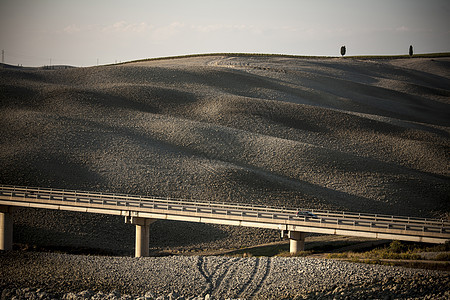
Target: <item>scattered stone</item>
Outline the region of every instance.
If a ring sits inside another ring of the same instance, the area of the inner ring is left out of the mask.
[[[194,300],[268,298],[312,298],[310,299],[355,297],[360,299],[369,298],[388,299],[388,297],[406,299],[428,298],[433,299],[448,299],[450,282],[449,272],[360,264],[309,258],[254,258],[181,256],[141,258],[89,256],[48,253],[11,251],[0,255],[1,274],[0,279],[0,291],[1,299],[23,299],[108,300],[129,300],[133,299],[148,300]],[[40,279],[42,273],[49,274],[43,283]],[[19,288],[8,288],[11,286],[19,286]],[[110,270],[114,270],[113,277]],[[75,276],[78,280],[72,281]]]

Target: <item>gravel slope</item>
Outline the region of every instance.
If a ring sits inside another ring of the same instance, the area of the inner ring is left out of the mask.
[[[200,199],[296,207],[323,208],[415,216],[449,217],[450,208],[449,160],[450,90],[450,58],[378,60],[206,56],[202,57],[129,63],[121,65],[53,70],[0,68],[0,183]],[[69,298],[120,298],[122,294],[166,296],[178,290],[179,296],[251,297],[386,298],[449,298],[448,273],[412,270],[307,259],[195,257],[129,258],[10,252],[0,254],[0,287],[4,297],[49,298],[53,295]],[[135,229],[118,217],[20,208],[14,215],[14,243],[44,247],[61,246],[118,255],[133,255]],[[151,246],[153,251],[176,250],[229,249],[279,240],[277,231],[188,223],[159,221],[151,226]]]
[[[450,199],[449,169],[450,77],[449,58],[378,60],[206,56],[202,57],[130,63],[122,65],[54,70],[0,69],[0,183],[51,187],[263,204],[281,206],[339,209],[404,215],[445,217],[449,215]],[[65,240],[71,246],[98,247],[113,251],[131,252],[133,229],[122,224],[123,219],[104,216],[85,216],[58,212],[21,210],[15,217],[16,228],[15,241],[34,244],[56,245]],[[166,222],[152,232],[154,246],[201,248],[213,237],[212,248],[243,246],[276,240],[278,233],[269,231]],[[180,235],[178,245],[168,236]],[[125,245],[117,248],[112,242]],[[96,239],[105,240],[98,245]]]
[[[215,299],[239,298],[244,299],[376,299],[447,299],[450,295],[450,272],[441,272],[340,262],[336,261],[304,258],[243,258],[186,256],[153,258],[100,257],[45,253],[12,252],[7,254],[0,254],[0,289],[5,297],[21,296],[26,298],[47,299],[54,297],[69,299],[131,299],[146,296],[150,299],[167,296],[159,299],[191,299],[195,297],[204,297],[208,295]],[[24,286],[33,287],[24,290]]]
[[[0,182],[6,184],[63,188],[262,204],[280,206],[336,209],[416,216],[448,217],[450,210],[449,158],[450,90],[450,58],[422,58],[389,60],[313,59],[277,57],[204,56],[200,57],[138,62],[120,65],[52,70],[0,68]],[[40,245],[59,245],[64,241],[70,246],[99,248],[118,253],[131,253],[133,229],[124,225],[121,218],[42,211],[20,210],[15,217],[15,241]],[[152,231],[152,244],[161,249],[165,246],[186,249],[246,246],[276,240],[279,233],[271,231],[169,222],[163,222]]]

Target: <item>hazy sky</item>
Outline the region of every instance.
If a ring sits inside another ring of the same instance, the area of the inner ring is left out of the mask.
[[[98,0],[0,0],[0,49],[4,50],[6,63],[34,66],[62,64],[82,66],[111,63],[146,58],[190,54],[224,52],[273,53],[303,55],[338,56],[341,45],[347,45],[347,55],[363,55],[406,54],[410,44],[414,46],[415,53],[450,52],[450,0],[331,0],[327,1],[261,0],[250,1],[244,0],[174,0],[150,1],[128,0],[124,1]]]

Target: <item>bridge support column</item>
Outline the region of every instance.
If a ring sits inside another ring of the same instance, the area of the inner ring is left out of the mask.
[[[288,236],[288,237],[290,240],[290,252],[291,254],[295,254],[301,251],[304,251],[305,247],[305,238],[306,234],[303,232],[293,231],[289,231]]]
[[[149,239],[150,225],[157,220],[152,219],[137,217],[132,217],[130,218],[126,218],[125,222],[131,224],[136,225],[136,230],[135,253],[135,257],[144,257],[149,256]]]
[[[0,250],[12,250],[13,242],[13,219],[11,214],[12,210],[12,208],[8,206],[0,206]]]

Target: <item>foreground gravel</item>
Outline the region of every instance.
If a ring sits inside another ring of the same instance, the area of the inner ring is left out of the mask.
[[[124,257],[86,256],[50,253],[12,251],[0,253],[0,287],[2,299],[148,299],[279,299],[333,299],[448,299],[450,295],[450,281],[449,272],[434,271],[361,264],[306,258],[249,258],[186,256],[136,258]]]

